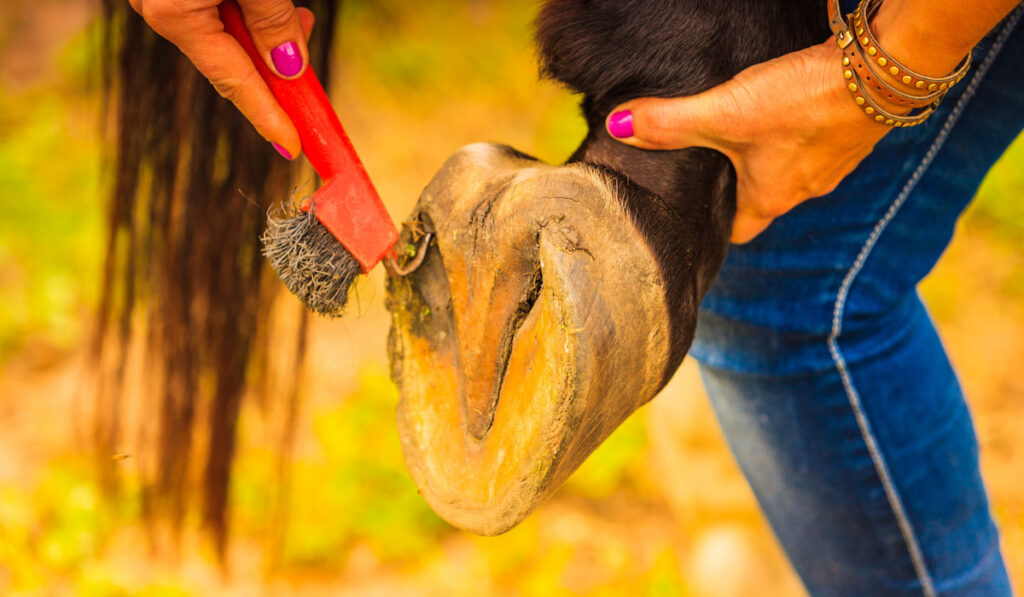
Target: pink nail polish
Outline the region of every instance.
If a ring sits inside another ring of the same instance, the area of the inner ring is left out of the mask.
[[[293,42],[286,42],[271,50],[271,58],[278,73],[285,77],[290,77],[296,75],[302,70],[303,62],[299,47]]]
[[[612,114],[608,121],[608,131],[613,137],[621,139],[634,136],[633,119],[632,111],[624,110]]]
[[[271,142],[271,144],[278,153],[282,155],[282,156],[290,161],[293,157],[285,148],[274,142]]]

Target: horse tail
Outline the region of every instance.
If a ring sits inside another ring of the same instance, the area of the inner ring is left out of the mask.
[[[167,516],[179,530],[195,494],[199,498],[204,526],[213,534],[219,555],[223,556],[229,529],[226,511],[238,420],[244,395],[260,395],[259,384],[266,379],[264,350],[271,301],[278,284],[268,272],[259,241],[269,204],[286,197],[297,175],[296,165],[282,160],[230,103],[220,97],[174,46],[158,36],[122,0],[104,0],[103,74],[106,122],[113,135],[105,260],[92,352],[99,378],[94,434],[104,482],[109,487],[117,486],[116,455],[133,442],[139,447],[133,457],[142,485],[142,509],[147,520]],[[329,81],[329,57],[341,0],[312,0],[305,2],[319,17],[310,46],[310,63],[324,81]],[[129,397],[139,396],[139,415],[128,421]],[[143,379],[128,381],[129,371],[141,370]],[[299,347],[294,364],[299,369],[304,351]],[[304,337],[306,321],[303,316],[298,342]],[[291,394],[291,411],[296,406],[297,388]]]

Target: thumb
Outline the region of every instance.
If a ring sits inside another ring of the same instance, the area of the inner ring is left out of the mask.
[[[696,146],[713,148],[724,152],[725,148],[719,139],[715,105],[716,97],[714,88],[698,95],[673,98],[641,98],[624,103],[614,109],[606,122],[607,130],[612,137],[623,143],[644,149],[661,150],[672,150]]]
[[[238,0],[248,29],[255,45],[271,70],[287,80],[300,76],[308,64],[307,36],[299,13],[291,0]]]

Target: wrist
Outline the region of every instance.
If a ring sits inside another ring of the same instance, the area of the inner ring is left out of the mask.
[[[871,24],[878,42],[889,54],[912,70],[927,76],[940,77],[947,75],[958,66],[977,40],[964,39],[944,26],[953,15],[943,14],[932,4],[922,10],[913,5],[914,1],[902,0],[887,0],[881,4]]]

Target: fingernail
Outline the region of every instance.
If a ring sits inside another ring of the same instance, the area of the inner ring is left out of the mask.
[[[608,121],[608,131],[613,137],[622,139],[634,136],[633,121],[633,117],[632,112],[628,110],[624,110],[612,114]]]
[[[285,148],[274,142],[271,143],[275,150],[285,158],[291,160],[293,157]]]
[[[293,42],[289,41],[271,50],[271,58],[279,74],[285,77],[290,77],[299,73],[302,69],[302,57],[298,46]]]

